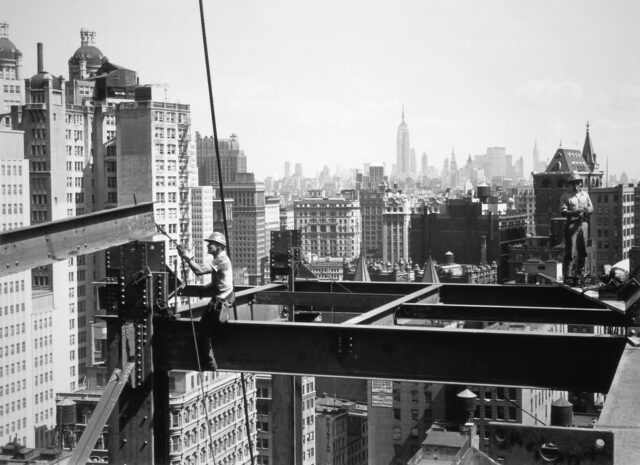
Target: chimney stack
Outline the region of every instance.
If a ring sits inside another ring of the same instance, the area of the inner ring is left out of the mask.
[[[39,42],[37,44],[37,73],[40,74],[44,72],[43,59],[43,43]]]
[[[484,235],[480,237],[480,264],[482,265],[486,265],[487,263],[487,246],[486,235],[485,237]]]

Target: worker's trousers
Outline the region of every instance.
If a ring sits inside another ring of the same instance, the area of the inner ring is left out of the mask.
[[[217,297],[213,298],[205,310],[200,320],[198,336],[198,349],[202,371],[217,371],[217,365],[212,348],[212,340],[216,331],[220,330],[223,324],[228,322],[235,298],[232,293],[230,296],[224,299]]]
[[[580,277],[584,271],[585,262],[587,253],[586,246],[588,235],[588,223],[584,221],[571,222],[566,224],[564,233],[565,249],[565,254],[563,262],[563,278],[574,276]]]

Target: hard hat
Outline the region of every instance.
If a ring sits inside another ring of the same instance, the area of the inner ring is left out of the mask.
[[[213,242],[217,244],[221,245],[225,247],[227,246],[225,235],[220,232],[214,232],[204,241],[208,242]]]
[[[583,180],[581,176],[579,176],[577,172],[573,171],[570,175],[568,179],[569,184],[570,183],[575,182],[583,182]]]

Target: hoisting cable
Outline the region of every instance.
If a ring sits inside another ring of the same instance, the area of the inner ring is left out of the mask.
[[[230,243],[229,238],[223,182],[221,161],[219,149],[219,144],[214,104],[212,84],[205,19],[204,14],[203,0],[199,0],[199,8],[201,24],[202,37],[205,59],[210,109],[214,140],[214,144],[218,174],[219,187],[220,191],[221,210],[224,228],[224,233],[227,244],[227,252],[230,256]],[[243,397],[243,402],[245,417],[245,426],[249,449],[251,465],[255,465],[255,460],[251,435],[247,396],[244,372],[240,372]],[[234,313],[234,319],[238,319],[237,307],[234,299],[233,305]]]
[[[209,415],[206,402],[206,394],[204,390],[204,382],[198,343],[192,309],[191,299],[189,297],[188,302],[188,307],[192,333],[196,356],[196,360],[198,369],[198,377],[204,406],[205,416],[205,420],[210,443],[213,465],[216,465],[215,450],[213,438],[211,430]],[[181,257],[181,268],[183,281],[186,285],[188,277],[186,266],[188,266],[184,257]],[[156,228],[172,242],[176,245],[178,244],[176,240],[171,237],[162,226],[156,223]],[[177,262],[175,262],[174,276],[178,277]],[[177,308],[177,301],[176,303],[176,310]]]

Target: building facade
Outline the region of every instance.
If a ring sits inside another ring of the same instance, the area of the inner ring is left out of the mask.
[[[388,193],[384,199],[384,211],[382,215],[382,258],[384,262],[389,262],[394,263],[402,260],[407,263],[409,257],[409,230],[411,219],[411,208],[409,200],[404,194],[396,193]]]
[[[226,183],[224,187],[225,197],[233,201],[233,217],[234,223],[233,246],[231,252],[234,268],[247,270],[242,282],[236,281],[236,284],[261,284],[263,279],[263,264],[267,261],[269,239],[266,235],[265,220],[265,198],[264,183],[255,180],[253,173],[239,173],[235,182]]]
[[[354,199],[355,191],[343,191],[343,198],[324,198],[322,190],[310,190],[306,198],[294,201],[294,207],[295,229],[301,230],[302,244],[301,249],[304,254],[315,255],[319,257],[337,257],[351,259],[358,257],[361,250],[361,214],[359,201]]]
[[[209,185],[218,186],[220,182],[215,148],[215,141],[213,137],[209,136],[203,136],[198,132],[196,132],[196,145],[198,176],[198,184],[202,186],[207,186]],[[218,141],[218,149],[220,156],[220,163],[222,171],[222,183],[235,182],[237,179],[237,173],[247,173],[247,161],[243,150],[239,149],[238,137],[233,133],[229,139],[222,139]]]
[[[636,187],[632,184],[625,185],[621,184],[613,187],[601,187],[591,189],[590,195],[594,210],[590,220],[590,236],[595,244],[595,270],[598,275],[603,273],[605,265],[613,265],[622,260],[629,258],[629,251],[634,244],[636,225],[635,213],[640,207],[640,202],[635,198]]]
[[[131,205],[135,197],[138,202],[147,202],[154,201],[154,212],[156,220],[174,241],[169,241],[164,235],[158,234],[153,239],[167,242],[166,249],[167,253],[166,262],[172,269],[176,268],[179,259],[174,243],[179,243],[189,247],[191,243],[191,209],[190,188],[198,184],[193,176],[195,161],[190,140],[190,105],[146,100],[144,94],[134,102],[125,102],[117,105],[116,112],[117,136],[116,140],[118,193],[118,205]]]
[[[13,43],[9,38],[9,24],[2,22],[0,25],[0,127],[11,128],[11,117],[10,119],[11,106],[16,105],[23,105],[25,100],[24,95],[24,80],[22,68],[22,53]]]
[[[274,448],[273,434],[277,413],[273,411],[272,401],[273,397],[273,384],[271,375],[256,374],[257,395],[256,403],[257,441],[257,452],[256,463],[260,465],[277,464]],[[315,383],[315,378],[303,376],[300,379],[300,397],[297,401],[301,407],[299,418],[301,425],[302,449],[299,453],[302,458],[302,465],[313,465],[317,463],[315,429],[315,400],[316,396]],[[279,420],[282,421],[282,415]]]

